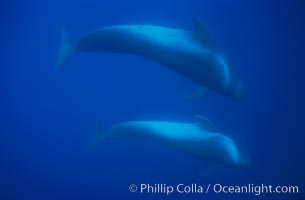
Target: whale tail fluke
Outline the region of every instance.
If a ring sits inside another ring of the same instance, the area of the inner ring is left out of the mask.
[[[90,144],[89,145],[86,149],[86,151],[90,151],[94,149],[105,139],[105,135],[103,130],[101,129],[103,128],[97,127],[95,131],[95,134],[92,139]]]
[[[74,47],[66,30],[63,27],[62,32],[62,38],[61,45],[59,53],[59,56],[55,66],[55,68],[61,68],[66,62],[73,54],[75,51]]]

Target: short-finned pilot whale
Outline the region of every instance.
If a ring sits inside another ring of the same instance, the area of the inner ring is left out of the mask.
[[[98,130],[92,140],[92,141],[87,150],[92,150],[103,141],[107,139],[135,139],[149,141],[160,144],[192,157],[208,161],[217,165],[223,165],[237,167],[246,167],[248,164],[247,159],[241,154],[233,140],[227,136],[219,133],[218,132],[213,124],[207,119],[201,116],[196,116],[199,122],[193,123],[182,123],[162,121],[129,121],[120,123],[115,125],[105,134]]]
[[[60,67],[76,52],[91,52],[106,51],[120,53],[126,53],[139,55],[154,61],[194,81],[203,87],[209,88],[218,92],[236,99],[240,98],[243,92],[243,88],[240,81],[231,69],[220,52],[212,35],[209,30],[199,19],[195,18],[193,31],[189,31],[164,27],[149,25],[124,25],[105,27],[91,32],[80,38],[76,44],[72,44],[67,33],[63,29],[62,36],[62,43],[59,57],[55,67]]]

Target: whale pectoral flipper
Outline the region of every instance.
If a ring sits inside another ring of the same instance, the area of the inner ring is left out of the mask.
[[[193,37],[205,46],[209,47],[211,49],[216,50],[214,51],[218,50],[218,46],[211,31],[210,30],[199,18],[195,17],[194,19],[193,17],[194,26],[193,33]]]
[[[55,65],[55,68],[59,68],[63,66],[68,59],[72,56],[75,51],[74,47],[66,30],[63,27],[62,32],[62,38],[61,45],[59,53],[59,56],[57,61]]]
[[[96,146],[100,144],[105,138],[105,135],[103,131],[100,127],[97,127],[95,131],[95,134],[92,139],[90,144],[86,149],[86,151],[90,151],[96,148]]]
[[[195,116],[195,117],[199,122],[198,121],[199,125],[201,125],[202,126],[209,131],[214,132],[218,132],[218,130],[214,124],[209,120],[205,117],[198,115]]]

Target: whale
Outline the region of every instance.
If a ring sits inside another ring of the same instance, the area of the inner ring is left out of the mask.
[[[192,31],[152,25],[124,25],[110,26],[95,30],[86,34],[75,43],[72,42],[67,32],[63,28],[61,46],[58,59],[55,67],[60,68],[77,52],[105,52],[122,53],[138,55],[155,62],[187,78],[200,85],[200,87],[213,90],[219,93],[233,98],[238,100],[243,94],[244,90],[240,80],[230,67],[220,49],[216,43],[213,35],[207,26],[198,18],[194,18],[194,27]]]
[[[108,132],[104,133],[100,130],[96,131],[96,133],[87,149],[89,151],[96,148],[101,143],[106,140],[126,140],[131,139],[156,143],[164,146],[194,158],[207,161],[216,166],[221,166],[242,167],[248,166],[248,159],[241,153],[236,144],[230,137],[220,133],[212,123],[206,118],[202,116],[196,116],[197,121],[193,123],[187,123],[163,121],[128,121],[119,123],[113,126]]]

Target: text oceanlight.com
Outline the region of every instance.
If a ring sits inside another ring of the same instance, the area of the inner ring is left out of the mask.
[[[213,184],[201,185],[196,183],[188,184],[183,184],[181,183],[176,185],[172,185],[160,183],[156,184],[144,183],[146,184],[132,184],[128,187],[130,192],[137,192],[141,194],[161,194],[170,195],[174,193],[187,194],[206,194],[210,193],[221,194],[250,194],[258,196],[264,194],[299,194],[299,187],[290,185],[288,186],[280,185],[276,186],[263,184],[255,185],[256,184],[238,185],[234,185],[236,186],[231,185]]]

